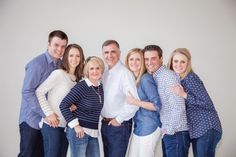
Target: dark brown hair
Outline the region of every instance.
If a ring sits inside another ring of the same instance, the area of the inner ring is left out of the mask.
[[[74,74],[76,76],[76,80],[77,82],[81,80],[83,76],[84,60],[84,55],[82,47],[76,44],[71,44],[67,46],[65,50],[65,52],[63,56],[61,67],[61,69],[66,70],[64,71],[69,72],[70,68],[69,70],[69,65],[68,61],[69,51],[73,48],[75,48],[79,50],[80,54],[80,62],[78,66],[76,68]]]
[[[145,46],[143,50],[142,50],[144,54],[146,51],[157,51],[159,58],[161,58],[163,53],[162,49],[157,45],[148,45],[146,46]]]
[[[51,32],[48,37],[48,42],[50,43],[53,37],[57,37],[63,40],[66,40],[68,44],[68,38],[65,32],[64,32],[60,30],[55,30]]]

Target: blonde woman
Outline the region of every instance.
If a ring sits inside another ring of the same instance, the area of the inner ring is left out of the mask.
[[[157,87],[151,73],[145,73],[146,69],[144,64],[144,58],[142,50],[138,48],[134,48],[129,51],[126,58],[126,65],[130,71],[134,74],[136,80],[136,84],[138,89],[138,93],[140,100],[136,99],[130,94],[127,100],[130,104],[135,105],[139,107],[139,109],[136,113],[133,119],[134,121],[134,128],[129,151],[129,157],[141,157],[145,156],[150,157],[155,157],[156,146],[159,140],[160,134],[160,127],[161,125],[159,112],[161,106],[160,99],[158,94]]]
[[[142,76],[146,71],[146,69],[144,63],[143,53],[141,49],[139,48],[134,48],[130,50],[127,55],[125,60],[125,64],[128,69],[132,72],[135,78],[136,86],[138,86],[140,82]]]
[[[177,85],[172,87],[172,91],[177,95],[185,99],[187,119],[189,132],[192,143],[194,157],[215,157],[215,151],[217,144],[220,140],[222,135],[222,129],[220,121],[212,101],[203,83],[196,73],[194,73],[191,64],[191,55],[187,48],[179,48],[174,50],[170,57],[168,65],[169,68],[174,71],[180,76],[181,80],[181,85]]]

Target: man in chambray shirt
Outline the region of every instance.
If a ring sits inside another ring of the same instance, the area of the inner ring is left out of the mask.
[[[178,84],[180,84],[179,76],[172,71],[169,70],[163,65],[162,50],[159,46],[155,45],[147,45],[143,50],[144,54],[145,64],[149,71],[153,73],[153,76],[158,88],[159,95],[161,100],[162,106],[160,113],[160,118],[162,125],[163,142],[162,146],[163,150],[163,156],[172,157],[188,157],[189,141],[189,135],[187,127],[185,104],[184,99],[178,96],[171,92],[171,86]]]
[[[25,67],[25,76],[22,91],[22,97],[20,113],[19,121],[20,135],[20,152],[17,157],[43,157],[44,155],[43,146],[43,142],[40,130],[39,125],[40,120],[45,116],[40,106],[36,96],[35,91],[40,84],[49,76],[52,71],[58,68],[61,62],[60,58],[63,56],[66,46],[68,42],[68,38],[66,34],[59,30],[55,30],[49,34],[47,51],[31,60]]]

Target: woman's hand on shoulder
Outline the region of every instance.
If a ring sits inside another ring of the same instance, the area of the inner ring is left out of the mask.
[[[170,87],[172,92],[176,95],[182,97],[186,99],[187,97],[187,93],[186,93],[181,85],[174,85]]]

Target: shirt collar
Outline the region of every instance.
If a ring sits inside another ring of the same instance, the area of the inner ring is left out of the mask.
[[[47,61],[49,64],[53,63],[53,60],[52,60],[48,51],[45,52],[45,53]]]
[[[122,65],[122,62],[120,60],[114,65],[115,66],[110,69],[108,69],[109,71],[109,73],[116,72],[116,69]]]
[[[90,88],[90,86],[94,86],[97,87],[87,78],[85,78],[86,85],[87,84]],[[98,87],[100,84],[100,80],[98,83]]]
[[[48,51],[45,52],[45,53],[48,64],[52,64],[58,67],[61,63],[61,59],[58,59],[57,63],[55,64],[51,58],[51,57]]]
[[[160,67],[159,68],[155,73],[156,74],[161,73],[166,67],[167,66],[163,65]]]

